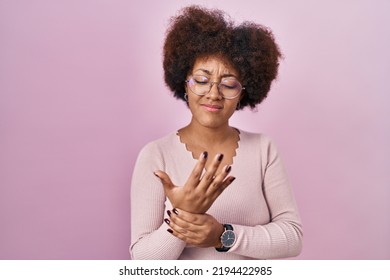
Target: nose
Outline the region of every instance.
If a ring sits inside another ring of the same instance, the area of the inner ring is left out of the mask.
[[[218,83],[214,82],[212,82],[210,91],[209,92],[207,95],[207,97],[213,100],[220,100],[222,99],[222,95],[220,94],[218,85],[219,85]]]

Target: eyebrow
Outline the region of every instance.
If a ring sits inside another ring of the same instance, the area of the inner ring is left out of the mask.
[[[197,69],[195,72],[199,71],[199,70],[211,76],[212,75],[211,71],[210,71],[206,69],[200,68],[201,69]],[[220,77],[222,78],[229,77],[233,77],[237,79],[237,78],[234,74],[226,73],[228,74],[224,74]]]

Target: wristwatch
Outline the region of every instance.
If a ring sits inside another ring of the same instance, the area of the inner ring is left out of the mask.
[[[215,249],[219,252],[226,252],[234,245],[236,240],[236,236],[234,231],[232,225],[228,224],[224,224],[225,231],[222,234],[220,238],[222,245],[222,247],[221,248],[217,248]]]

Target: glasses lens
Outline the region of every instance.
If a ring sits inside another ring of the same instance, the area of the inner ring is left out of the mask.
[[[219,86],[219,89],[222,95],[226,98],[233,98],[239,95],[242,89],[242,87],[240,83],[235,79],[226,79],[222,80]]]
[[[193,76],[189,81],[188,84],[192,92],[198,95],[205,95],[209,92],[210,88],[210,83],[208,78],[204,76],[196,75],[197,76]]]

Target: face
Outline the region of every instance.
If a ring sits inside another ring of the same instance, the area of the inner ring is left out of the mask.
[[[229,64],[219,57],[210,57],[202,59],[197,59],[191,72],[187,76],[187,81],[191,76],[195,76],[206,81],[215,82],[208,93],[202,96],[197,95],[192,92],[187,83],[185,87],[188,95],[188,101],[189,107],[192,113],[192,121],[209,128],[219,128],[224,126],[228,126],[229,120],[232,115],[235,111],[242,94],[232,99],[223,98],[218,88],[218,84],[222,82],[234,80],[239,80],[237,71]]]

